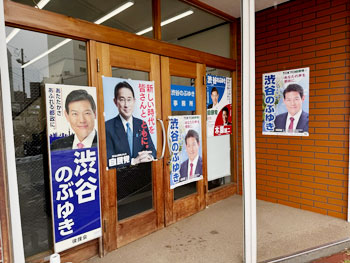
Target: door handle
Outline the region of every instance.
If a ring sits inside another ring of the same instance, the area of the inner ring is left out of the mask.
[[[161,119],[157,119],[157,121],[159,121],[161,125],[162,129],[163,137],[163,142],[162,153],[160,157],[156,159],[158,160],[162,160],[164,157],[165,149],[166,141],[166,137],[164,124],[162,120]]]

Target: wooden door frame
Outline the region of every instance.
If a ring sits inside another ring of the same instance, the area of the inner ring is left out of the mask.
[[[8,189],[6,164],[4,131],[3,129],[4,125],[3,114],[2,107],[0,107],[0,121],[1,125],[0,130],[0,143],[1,141],[0,148],[0,255],[2,250],[3,263],[9,263],[13,261],[12,254],[12,248],[10,240],[10,227],[9,212]],[[2,95],[0,90],[0,96]]]
[[[197,181],[197,193],[185,197],[178,200],[174,200],[174,190],[170,190],[170,179],[168,167],[170,156],[169,149],[166,150],[164,158],[164,182],[165,204],[165,221],[167,226],[186,217],[192,215],[194,210],[197,212],[205,208],[206,202],[205,194],[207,187],[207,169],[205,165],[207,161],[206,146],[206,114],[201,114],[202,130],[202,148],[203,170],[203,180]],[[162,83],[162,97],[163,105],[162,109],[163,115],[166,119],[166,128],[168,125],[168,119],[167,117],[171,115],[171,98],[170,94],[171,76],[175,76],[195,79],[196,95],[196,114],[202,112],[206,112],[205,96],[206,92],[204,92],[205,88],[204,75],[205,77],[205,65],[161,56],[161,71],[162,75],[161,79]]]
[[[103,95],[102,74],[106,76],[112,76],[112,66],[121,68],[145,71],[149,73],[149,78],[155,82],[155,93],[156,98],[161,97],[160,80],[160,59],[158,55],[143,52],[93,41],[90,41],[89,50],[89,56],[92,63],[90,68],[92,85],[97,87],[98,100],[99,132],[99,146],[101,181],[101,191],[103,238],[103,255],[154,231],[164,227],[163,180],[162,176],[163,166],[162,161],[155,161],[152,165],[152,174],[153,210],[144,212],[118,222],[117,208],[116,183],[117,174],[116,169],[112,169],[106,170],[107,165],[105,133],[105,122],[103,117],[104,107]],[[157,148],[159,153],[162,146],[162,131],[158,126],[157,131]],[[156,107],[156,118],[162,119],[161,104],[157,102]],[[141,230],[135,227],[141,220],[145,223]]]
[[[97,67],[96,59],[93,59],[96,52],[96,41],[107,43],[146,52],[151,52],[159,55],[205,64],[208,66],[229,70],[236,72],[236,57],[227,58],[167,43],[154,39],[134,35],[134,34],[84,21],[45,10],[41,10],[8,0],[4,0],[4,8],[6,25],[20,28],[79,40],[87,42],[89,74],[89,85],[96,86],[97,80],[97,75],[92,73]],[[62,256],[62,260],[70,261],[75,260],[85,259],[97,254],[98,250],[98,240],[93,240],[83,245],[64,252]],[[206,10],[207,6],[196,0],[183,0]],[[234,23],[231,26],[236,23],[235,18],[229,17],[222,13],[222,16]],[[212,8],[209,12],[218,15],[219,11]],[[234,163],[238,165],[238,151],[237,149]],[[238,172],[238,166],[234,170],[236,179]],[[232,38],[237,39],[237,34]],[[238,136],[237,130],[235,135]],[[234,49],[234,45],[230,48]],[[236,138],[236,146],[238,142]],[[103,206],[103,199],[101,201]]]

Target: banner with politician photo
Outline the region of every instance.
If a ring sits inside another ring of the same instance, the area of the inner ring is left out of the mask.
[[[96,88],[55,84],[45,84],[48,136],[52,209],[52,213],[54,240],[54,249],[56,253],[81,244],[101,236],[101,218],[99,176],[98,143],[96,92]]]
[[[232,79],[227,77],[211,75],[209,73],[206,77],[207,105],[207,137],[217,136],[224,135],[232,133]]]
[[[104,114],[105,120],[106,142],[107,164],[108,168],[120,168],[152,161],[156,159],[156,147],[157,143],[156,122],[155,92],[154,87],[154,81],[148,81],[134,80],[110,77],[103,77]]]
[[[203,171],[202,152],[201,119],[200,115],[188,115],[184,116],[169,116],[168,137],[168,143],[171,160],[170,165],[170,190],[185,184],[203,179]]]
[[[263,74],[263,126],[262,131],[263,135],[277,135],[300,136],[308,136],[309,134],[309,68],[296,69]]]

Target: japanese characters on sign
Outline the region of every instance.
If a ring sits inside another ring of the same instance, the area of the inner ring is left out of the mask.
[[[309,134],[309,68],[298,69],[269,73],[263,74],[263,135],[280,135],[303,136],[308,136]]]
[[[108,168],[120,168],[145,162],[153,161],[156,157],[156,147],[157,143],[156,130],[156,114],[154,81],[143,81],[117,78],[107,77],[103,77],[104,106],[106,137],[106,142],[107,162]]]
[[[171,155],[170,174],[170,190],[185,184],[203,179],[202,164],[202,152],[201,143],[202,139],[201,134],[201,120],[199,115],[188,115],[184,116],[169,116],[168,137],[169,150]]]
[[[171,85],[171,110],[174,111],[195,111],[196,107],[195,100],[195,87],[191,86]]]
[[[51,189],[54,236],[54,248],[57,253],[101,236],[100,195],[98,161],[96,106],[96,89],[92,87],[82,87],[50,84],[46,84],[47,115],[50,167],[51,175]]]
[[[207,78],[207,135],[208,137],[224,135],[232,133],[232,79],[226,77],[210,75],[208,73]]]

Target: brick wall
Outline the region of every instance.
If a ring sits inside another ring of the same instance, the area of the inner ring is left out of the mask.
[[[256,135],[257,179],[257,199],[269,201],[345,219],[347,214],[348,158],[349,154],[350,56],[350,2],[346,0],[294,0],[278,6],[256,13]],[[262,74],[270,72],[292,69],[310,66],[310,102],[309,137],[275,136],[262,136]]]

